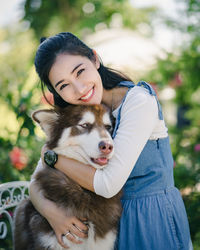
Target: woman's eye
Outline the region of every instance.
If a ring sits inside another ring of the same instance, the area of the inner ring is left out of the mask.
[[[61,91],[64,87],[68,86],[68,84],[63,84],[60,88]]]
[[[78,76],[86,69],[81,69],[77,72],[77,76]]]

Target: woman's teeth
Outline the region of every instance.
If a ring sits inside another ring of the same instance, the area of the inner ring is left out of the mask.
[[[81,100],[86,100],[90,98],[93,93],[93,87],[85,96],[81,97]]]

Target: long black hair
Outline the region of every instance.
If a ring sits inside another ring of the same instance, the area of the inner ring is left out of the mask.
[[[44,92],[45,85],[54,96],[54,102],[58,107],[65,107],[69,104],[63,100],[55,90],[49,80],[49,74],[50,70],[56,59],[59,54],[63,54],[78,55],[86,57],[92,61],[95,61],[95,55],[92,49],[91,49],[85,44],[81,40],[71,33],[67,32],[63,32],[51,37],[41,39],[41,43],[36,53],[35,60],[35,67],[41,81],[41,86],[44,97],[46,98]],[[131,81],[131,79],[122,73],[116,70],[106,67],[100,60],[100,66],[98,70],[102,80],[103,88],[106,89],[111,89],[115,87],[119,82],[124,81]]]

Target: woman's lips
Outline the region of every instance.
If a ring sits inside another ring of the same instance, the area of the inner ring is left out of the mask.
[[[93,96],[94,94],[94,86],[92,89],[87,92],[88,93],[84,95],[79,99],[82,100],[84,102],[89,102]]]

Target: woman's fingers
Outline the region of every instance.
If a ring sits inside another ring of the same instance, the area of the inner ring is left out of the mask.
[[[82,219],[80,220],[75,217],[74,218],[73,223],[78,230],[82,232],[87,234],[88,232],[87,220],[83,219],[85,220]]]
[[[72,242],[76,244],[80,244],[83,242],[79,240],[78,240],[74,234],[73,236],[73,234],[70,230],[70,234],[68,234],[65,236],[63,237],[65,237]]]
[[[86,231],[82,231],[76,224],[72,224],[70,227],[70,232],[74,235],[80,238],[87,238],[87,232]]]
[[[63,236],[60,234],[57,235],[56,233],[56,237],[59,244],[64,248],[68,249],[69,247],[68,246],[64,244],[63,240]]]
[[[58,241],[61,246],[65,248],[69,248],[65,245],[65,240],[64,242],[65,237],[70,241],[71,241],[76,244],[80,244],[83,242],[80,240],[88,237],[87,232],[88,234],[88,228],[86,224],[85,226],[86,221],[82,222],[80,220],[73,216],[71,217],[66,217],[65,213],[61,212],[63,211],[61,209],[60,212],[57,216],[54,216],[54,214],[52,214],[50,220],[49,218],[49,222],[53,229],[56,235]],[[67,234],[67,232],[70,232],[70,234]],[[57,215],[57,210],[56,213]]]

